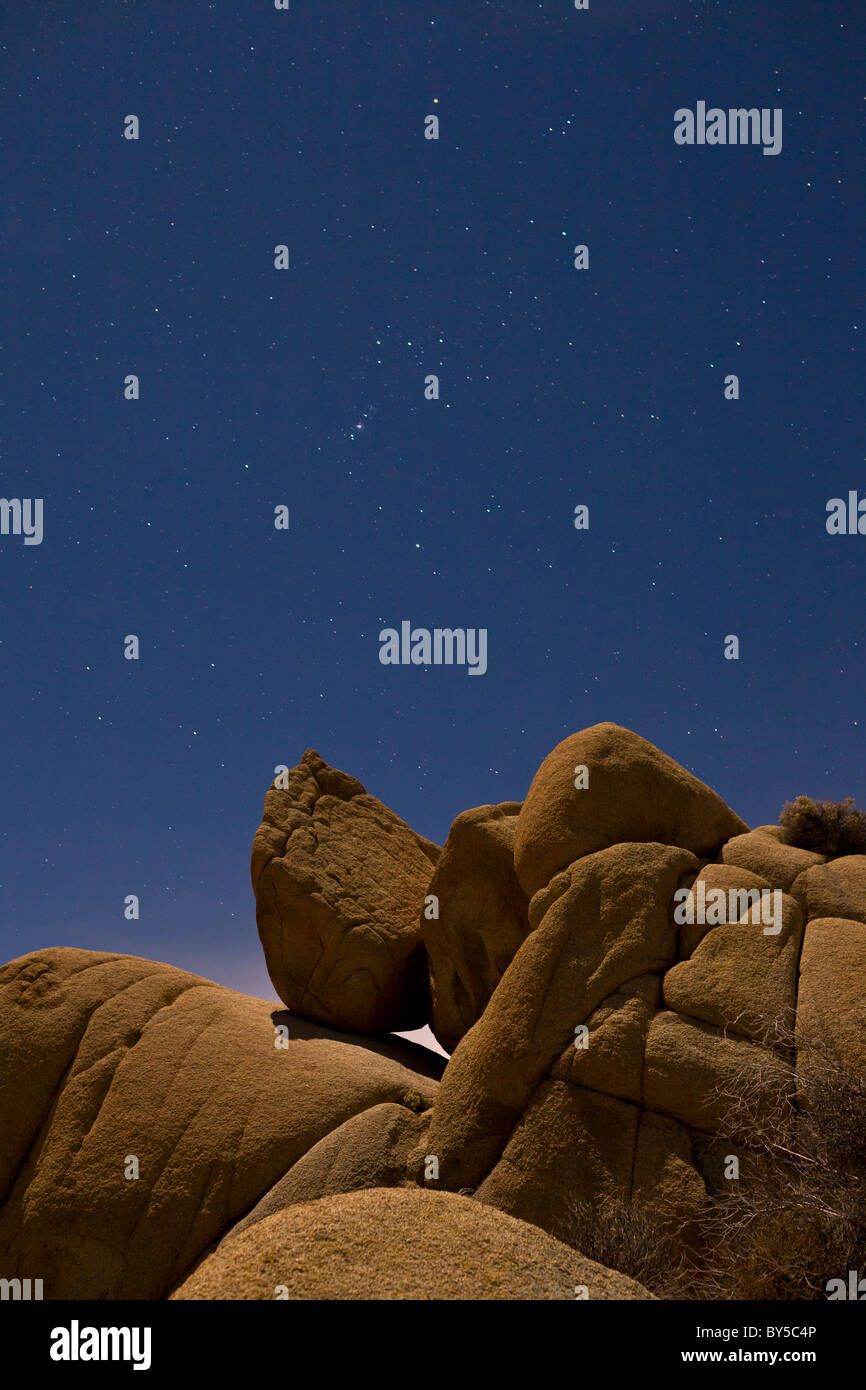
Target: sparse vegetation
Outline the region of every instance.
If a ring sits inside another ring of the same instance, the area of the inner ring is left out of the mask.
[[[834,857],[851,854],[866,853],[866,811],[856,808],[852,797],[840,802],[820,801],[801,795],[783,807],[780,818],[786,842],[790,845]]]
[[[682,1238],[676,1223],[647,1207],[620,1200],[610,1200],[598,1206],[587,1202],[577,1203],[569,1211],[566,1228],[559,1237],[586,1257],[633,1278],[661,1299],[687,1300],[702,1296],[695,1288],[700,1271]]]
[[[720,1132],[742,1156],[741,1176],[707,1198],[703,1211],[686,1225],[625,1202],[593,1207],[583,1203],[573,1210],[568,1240],[583,1254],[636,1279],[663,1299],[798,1300],[825,1298],[828,1279],[845,1279],[850,1269],[866,1276],[866,1078],[852,1074],[824,1041],[796,1033],[792,1022],[765,1022],[759,1040],[767,1050],[768,1068],[756,1068],[753,1061],[722,1084],[726,1113]]]
[[[773,1107],[762,1111],[757,1102],[757,1089],[762,1083],[761,1073],[733,1075],[721,1091],[727,1106],[722,1135],[747,1134],[750,1159],[747,1175],[710,1203],[703,1224],[714,1267],[707,1270],[710,1297],[773,1299],[825,1298],[827,1280],[866,1268],[866,1079],[850,1072],[825,1040],[798,1033],[792,1020],[765,1021],[759,1040],[782,1065],[782,1083],[777,1082]]]
[[[417,1114],[425,1112],[429,1107],[427,1102],[419,1092],[414,1090],[408,1090],[402,1095],[401,1104]]]

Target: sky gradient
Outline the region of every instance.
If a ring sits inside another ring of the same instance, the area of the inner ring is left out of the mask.
[[[126,952],[171,962],[242,990],[273,997],[255,927],[248,855],[274,769],[313,747],[439,844],[461,809],[523,796],[543,756],[569,732],[610,719],[647,737],[716,789],[750,825],[776,820],[783,802],[801,793],[866,802],[863,616],[866,536],[827,535],[827,500],[866,488],[863,419],[863,4],[592,0],[588,12],[554,2],[309,3],[70,3],[7,7],[2,21],[6,363],[1,495],[45,499],[42,544],[0,535],[0,754],[3,770],[0,948],[4,960],[50,944]],[[380,665],[379,631],[401,624],[487,629],[488,670]],[[783,109],[783,150],[676,145],[674,112],[697,104]],[[141,920],[124,920],[125,895],[140,896]],[[139,636],[140,660],[124,660],[125,635]],[[123,399],[127,374],[139,375],[140,400]],[[740,400],[724,399],[726,374],[739,375]],[[127,114],[140,117],[140,139],[122,138]],[[426,115],[440,115],[440,139],[424,139]],[[290,269],[274,269],[274,246],[290,247]],[[427,374],[440,376],[440,399],[424,399]],[[739,635],[740,660],[723,658],[727,635]],[[576,505],[590,507],[589,530],[574,529]],[[577,244],[589,246],[589,269],[573,268]],[[289,507],[289,530],[274,530],[277,505]]]

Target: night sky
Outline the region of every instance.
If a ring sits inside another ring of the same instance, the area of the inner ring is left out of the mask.
[[[438,843],[463,808],[523,797],[541,758],[568,733],[606,719],[640,732],[709,783],[752,825],[776,820],[783,802],[801,793],[866,802],[863,616],[866,536],[828,536],[826,502],[865,487],[863,412],[863,54],[866,26],[863,0],[594,0],[580,13],[569,0],[294,0],[284,13],[271,0],[44,1],[6,5],[3,38],[5,372],[1,495],[45,499],[43,544],[1,535],[2,959],[54,944],[130,953],[168,961],[246,991],[273,998],[256,932],[248,853],[274,769],[313,747]],[[783,109],[783,150],[676,145],[673,113],[698,103]],[[488,629],[488,671],[379,664],[379,630],[412,625]],[[141,920],[124,920],[126,895],[140,895]],[[724,400],[727,374],[740,376],[740,400]],[[140,638],[140,660],[123,659],[127,634]],[[140,377],[140,400],[123,399],[127,375]],[[440,140],[424,139],[427,115],[440,116]],[[740,637],[740,660],[723,658],[727,635]],[[123,138],[126,115],[139,116],[140,139]],[[573,268],[577,244],[589,246],[589,270]],[[439,375],[440,400],[425,400],[424,380]],[[289,530],[274,529],[275,506],[289,507]],[[274,269],[274,246],[285,244],[291,268]],[[573,526],[577,505],[590,507],[589,530]]]

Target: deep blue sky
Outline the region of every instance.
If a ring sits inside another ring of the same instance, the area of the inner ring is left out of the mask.
[[[438,842],[462,808],[522,796],[542,758],[566,733],[608,718],[636,729],[712,784],[753,825],[773,819],[794,794],[866,799],[863,619],[866,538],[826,535],[826,500],[866,486],[863,419],[863,6],[860,0],[594,0],[585,14],[564,0],[297,1],[283,14],[269,0],[9,3],[3,33],[5,353],[2,496],[45,498],[43,545],[1,536],[2,959],[52,944],[125,951],[174,962],[236,987],[272,996],[256,934],[247,858],[273,768],[314,747]],[[377,633],[405,618],[420,626],[487,627],[489,672],[380,666]],[[784,149],[680,147],[673,140],[675,109],[697,104],[783,108]],[[441,401],[424,401],[425,373],[441,375]],[[722,399],[726,373],[740,374],[741,400]],[[122,918],[127,893],[141,895],[141,921]],[[275,504],[290,506],[289,533],[272,529]],[[422,138],[427,113],[441,115],[440,141]],[[572,268],[575,244],[590,245],[590,271]],[[141,400],[122,399],[128,372],[141,376]],[[123,660],[125,634],[140,636],[141,660]],[[740,636],[740,662],[722,659],[726,634]],[[291,247],[292,269],[273,269],[275,244]],[[591,506],[590,531],[573,530],[576,504]],[[140,116],[140,141],[121,138],[128,113]]]

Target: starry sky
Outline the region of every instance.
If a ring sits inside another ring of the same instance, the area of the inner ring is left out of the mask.
[[[863,413],[863,4],[858,0],[595,0],[581,13],[567,0],[293,0],[287,12],[264,0],[46,0],[6,7],[2,28],[6,364],[1,493],[45,500],[42,545],[0,535],[0,692],[3,787],[0,948],[4,960],[52,944],[125,952],[173,962],[241,990],[273,997],[256,934],[248,855],[273,770],[313,747],[438,843],[463,808],[523,796],[543,756],[569,732],[609,719],[643,734],[716,788],[751,825],[775,820],[784,801],[801,793],[866,802],[863,608],[866,536],[828,536],[826,501],[865,488]],[[488,669],[380,665],[378,632],[406,619],[414,625],[487,629]],[[783,109],[783,149],[677,146],[673,112],[697,104]],[[140,896],[140,921],[123,919],[126,895]],[[727,374],[740,376],[740,400],[724,400]],[[289,246],[290,269],[274,269],[274,246]],[[123,659],[126,635],[139,637],[140,660]],[[127,114],[139,116],[139,140],[122,138]],[[440,399],[424,399],[426,375],[440,376]],[[140,377],[140,400],[123,398],[129,373]],[[589,246],[589,269],[574,269],[575,245]],[[740,660],[724,659],[727,635],[739,636]],[[428,114],[440,117],[440,139],[423,137]],[[572,524],[579,504],[591,509],[588,531]],[[289,529],[274,529],[277,505],[289,507]]]

